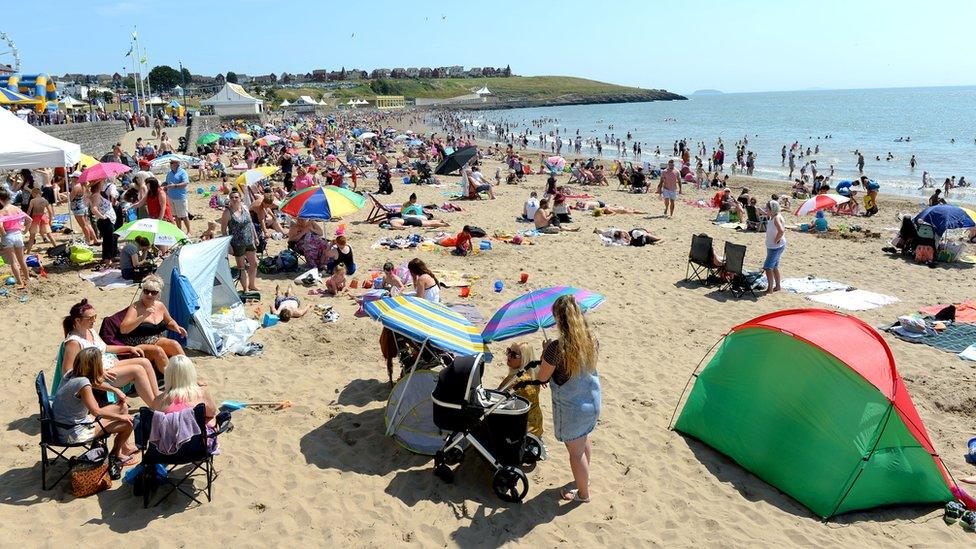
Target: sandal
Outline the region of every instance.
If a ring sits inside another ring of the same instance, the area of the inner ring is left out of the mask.
[[[590,502],[590,498],[583,499],[579,495],[578,489],[570,489],[572,490],[560,489],[560,498],[565,501],[569,502],[573,502],[586,503]]]
[[[121,473],[123,465],[120,459],[114,455],[109,458],[109,464],[108,471],[109,475],[112,480],[117,480],[121,479]]]

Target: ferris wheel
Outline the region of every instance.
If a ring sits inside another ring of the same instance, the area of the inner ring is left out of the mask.
[[[12,72],[19,72],[21,63],[20,59],[19,52],[14,42],[7,33],[0,31],[0,69],[5,68],[8,64]]]

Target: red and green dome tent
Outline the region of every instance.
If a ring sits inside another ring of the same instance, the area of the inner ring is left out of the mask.
[[[949,487],[951,480],[928,435],[899,374],[888,346],[877,332],[859,319],[835,312],[815,309],[777,311],[732,328],[707,366],[700,371],[674,428],[698,439],[726,455],[757,476],[786,493],[825,519],[841,513],[886,505],[945,502],[954,499]]]

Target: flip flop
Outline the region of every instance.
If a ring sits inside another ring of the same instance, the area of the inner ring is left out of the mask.
[[[570,502],[588,503],[591,500],[588,498],[584,499],[579,496],[578,489],[574,489],[570,490],[560,489],[560,498],[565,501]]]

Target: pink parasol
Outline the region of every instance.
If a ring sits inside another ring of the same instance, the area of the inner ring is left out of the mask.
[[[131,168],[123,164],[112,162],[101,162],[83,170],[79,178],[79,183],[88,183],[114,177],[131,171]]]

